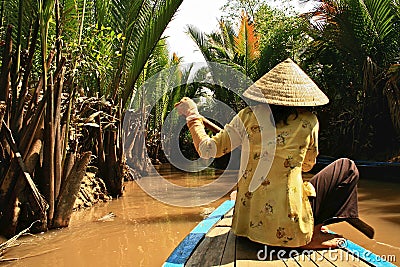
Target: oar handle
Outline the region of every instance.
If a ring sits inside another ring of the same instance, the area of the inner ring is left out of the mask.
[[[214,133],[217,133],[223,130],[220,127],[209,120],[206,118],[204,117],[202,118],[204,126],[210,130]]]
[[[217,125],[207,119],[208,118],[203,117],[202,119],[204,126],[210,130],[214,133],[217,133],[221,131],[222,129]],[[179,102],[177,104],[176,102],[174,106],[176,107],[181,103],[183,99]]]

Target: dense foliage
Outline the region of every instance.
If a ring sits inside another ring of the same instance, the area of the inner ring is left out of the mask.
[[[227,15],[221,20],[219,31],[208,34],[199,32],[193,27],[189,27],[189,33],[207,60],[234,66],[255,81],[278,63],[290,57],[300,64],[330,98],[330,104],[318,109],[321,125],[321,152],[333,156],[347,156],[365,159],[385,160],[399,154],[400,147],[400,93],[399,89],[400,31],[399,1],[383,0],[332,0],[320,1],[310,13],[301,14],[287,7],[290,1],[286,1],[282,4],[286,9],[274,9],[265,1],[258,2],[242,0],[228,2],[224,7]],[[257,50],[251,63],[252,68],[248,71],[248,61],[240,61],[239,58],[246,58],[232,49],[236,43],[221,40],[234,40],[241,37],[244,43],[257,45],[252,47]],[[245,20],[252,35],[241,35]],[[227,102],[231,102],[228,97],[216,92],[216,97]]]
[[[400,134],[399,89],[398,64],[400,59],[399,2],[387,0],[372,1],[366,0],[344,0],[340,1],[322,1],[318,9],[310,14],[317,20],[312,24],[310,35],[314,38],[305,55],[304,65],[324,89],[331,99],[331,104],[324,109],[325,123],[324,128],[328,130],[322,133],[323,147],[335,155],[350,155],[360,158],[385,159],[399,153]]]
[[[124,147],[122,141],[122,119],[127,107],[146,75],[156,72],[171,60],[165,56],[165,44],[161,39],[162,33],[182,2],[174,0],[140,1],[116,0],[40,0],[36,1],[18,0],[1,0],[0,5],[1,72],[0,77],[0,133],[0,233],[8,236],[36,221],[35,230],[40,231],[68,225],[73,203],[88,162],[97,167],[99,176],[105,181],[109,195],[118,196],[123,194],[123,179],[126,172]],[[132,154],[138,158],[137,162],[139,171],[147,163],[143,161],[145,131],[133,131],[139,137]],[[138,112],[137,129],[143,129],[143,114]]]

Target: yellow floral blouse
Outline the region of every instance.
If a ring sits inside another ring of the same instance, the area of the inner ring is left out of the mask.
[[[247,237],[254,241],[274,246],[298,247],[311,242],[314,224],[311,206],[308,200],[308,196],[315,196],[315,189],[311,184],[302,180],[302,171],[308,172],[313,166],[318,153],[317,138],[319,124],[315,115],[307,111],[299,111],[297,118],[293,115],[289,116],[287,126],[283,123],[276,124],[276,128],[271,126],[269,109],[263,104],[241,110],[221,132],[211,138],[206,134],[201,119],[195,119],[188,122],[195,146],[202,158],[219,157],[239,146],[242,151],[237,195],[232,226],[233,231],[237,235]],[[273,140],[260,140],[263,133],[269,132],[265,136],[275,136]],[[259,186],[252,190],[250,184],[252,180],[259,181]],[[275,154],[271,153],[271,148],[275,148]],[[271,166],[268,173],[268,167],[264,168],[261,166]],[[264,175],[260,169],[266,169]],[[272,133],[267,131],[277,131]]]

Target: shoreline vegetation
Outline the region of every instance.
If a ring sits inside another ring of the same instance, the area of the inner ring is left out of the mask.
[[[30,232],[41,232],[50,229],[68,226],[74,203],[89,164],[96,166],[111,198],[121,196],[123,192],[123,180],[126,175],[123,151],[121,126],[126,105],[133,93],[133,89],[152,54],[157,48],[161,35],[182,1],[122,1],[115,3],[111,1],[60,1],[56,0],[24,1],[0,1],[1,66],[0,81],[1,119],[4,123],[1,129],[0,208],[0,234],[10,237],[30,226],[33,221],[40,221],[31,227]]]
[[[210,72],[206,69],[196,70],[195,75],[205,83],[189,84],[192,69],[182,69],[178,51],[170,58],[163,32],[179,7],[183,0],[141,1],[49,0],[30,1],[22,0],[1,0],[0,8],[0,234],[6,237],[15,237],[26,231],[34,233],[67,226],[73,209],[89,207],[98,201],[106,201],[123,195],[123,181],[137,179],[147,173],[148,162],[144,161],[144,153],[148,153],[154,165],[168,162],[162,150],[161,135],[164,120],[177,102],[184,96],[221,100],[235,110],[239,110],[244,104],[237,96],[229,93],[223,85],[212,85],[206,82]],[[226,16],[219,20],[217,31],[210,33],[201,32],[194,26],[187,26],[187,34],[192,38],[207,61],[227,65],[256,80],[279,62],[289,57],[298,62],[330,98],[330,105],[315,110],[321,121],[320,150],[325,154],[336,157],[349,157],[358,159],[400,162],[400,2],[385,0],[363,1],[319,1],[314,10],[304,14],[273,9],[265,1],[235,0],[224,5]],[[148,111],[143,91],[137,89],[160,70],[177,67],[175,74],[181,85],[167,94],[166,85],[161,82],[152,90],[162,96],[153,109]],[[196,154],[186,127],[181,131],[180,140],[183,154],[194,160]],[[132,115],[131,127],[124,132],[122,125],[127,112]],[[135,166],[126,166],[126,154],[134,160]],[[207,87],[212,95],[203,95],[202,87]],[[217,111],[219,107],[211,106],[211,110]]]

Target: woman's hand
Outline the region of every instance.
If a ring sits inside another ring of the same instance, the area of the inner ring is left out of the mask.
[[[187,97],[183,97],[179,102],[175,104],[175,108],[177,109],[178,113],[179,114],[187,118],[197,118],[201,117],[198,111],[197,106],[194,101]]]

